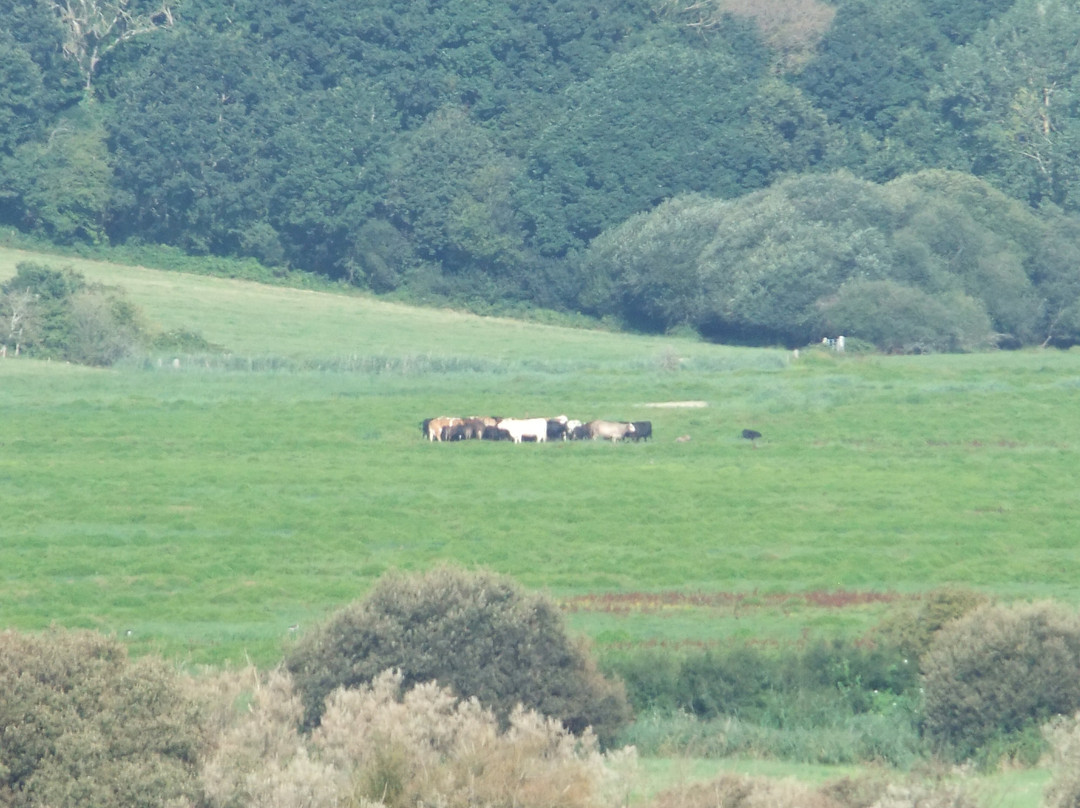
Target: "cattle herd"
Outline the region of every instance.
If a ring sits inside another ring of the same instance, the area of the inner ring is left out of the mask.
[[[518,443],[529,441],[541,442],[559,440],[605,439],[614,442],[625,439],[638,441],[652,437],[651,421],[622,422],[599,420],[583,422],[561,415],[553,418],[544,418],[452,417],[447,416],[425,419],[421,425],[422,432],[429,441],[457,441],[475,439],[499,441],[508,440]]]

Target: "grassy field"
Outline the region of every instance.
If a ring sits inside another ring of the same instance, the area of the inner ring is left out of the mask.
[[[0,625],[22,629],[86,627],[123,637],[135,652],[157,651],[182,664],[275,663],[303,629],[364,592],[389,568],[424,569],[442,561],[498,570],[558,597],[574,626],[603,649],[648,644],[697,646],[741,642],[794,648],[812,638],[861,635],[900,602],[945,584],[960,584],[1008,599],[1053,597],[1076,604],[1080,562],[1073,525],[1080,435],[1080,352],[1030,352],[959,356],[890,357],[732,348],[684,340],[571,329],[392,304],[376,300],[0,250],[0,281],[28,259],[77,268],[93,280],[122,286],[156,329],[193,329],[223,350],[196,357],[152,356],[107,371],[13,358],[0,361]],[[653,420],[655,439],[641,444],[430,444],[420,436],[424,416],[485,413]],[[646,760],[647,790],[728,770],[817,780],[849,774],[850,769],[732,761]],[[983,805],[1035,805],[1046,772],[1011,772],[974,784]],[[764,433],[756,448],[739,436],[748,426]],[[701,401],[705,406],[650,406]]]
[[[1075,602],[1080,566],[1072,523],[1080,423],[1074,416],[1080,381],[1080,353],[1032,352],[965,356],[871,357],[730,348],[677,339],[637,337],[410,308],[367,299],[80,261],[43,259],[124,288],[155,326],[193,329],[228,352],[201,357],[156,357],[107,371],[11,358],[0,363],[0,567],[4,572],[3,623],[12,627],[81,626],[129,637],[135,650],[155,649],[186,662],[276,661],[293,633],[361,594],[388,568],[422,569],[444,560],[496,569],[563,599],[573,625],[603,644],[753,642],[782,644],[862,632],[901,599],[951,582],[1011,598],[1055,597]],[[420,437],[420,419],[447,412],[652,419],[656,438],[641,444],[431,444]],[[31,255],[0,249],[0,279]],[[738,436],[746,426],[764,433],[756,448]],[[701,401],[705,407],[654,407],[672,401]]]

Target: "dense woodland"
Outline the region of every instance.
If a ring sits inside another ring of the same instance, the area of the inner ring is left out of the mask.
[[[169,245],[194,255],[249,256],[279,274],[304,272],[405,299],[579,311],[621,326],[650,331],[691,330],[720,341],[798,346],[833,334],[890,351],[961,350],[1080,342],[1080,8],[1066,0],[836,0],[608,0],[258,0],[0,0],[0,223],[27,236],[62,245]]]

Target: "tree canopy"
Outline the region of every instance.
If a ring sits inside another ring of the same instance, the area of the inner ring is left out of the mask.
[[[359,6],[346,0],[185,0],[0,0],[0,223],[56,244],[157,243],[199,254],[247,256],[284,271],[310,272],[373,290],[486,305],[508,301],[612,315],[640,329],[691,325],[712,338],[798,341],[844,323],[853,307],[878,305],[913,312],[985,310],[993,338],[931,340],[925,348],[1073,341],[1076,284],[1065,244],[1080,210],[1080,107],[1073,101],[1080,75],[1080,12],[1063,0],[982,0],[959,7],[941,0],[761,2],[707,0],[690,8],[662,0],[616,0],[601,11],[582,0],[375,1]],[[994,234],[977,216],[919,186],[946,170],[1017,201],[1048,242]],[[636,227],[660,240],[648,249],[655,269],[598,266]],[[852,195],[875,211],[884,203],[902,223],[894,227],[806,209]],[[665,218],[702,231],[693,261]],[[718,230],[704,208],[735,215]],[[880,347],[911,345],[878,336]],[[806,204],[790,196],[809,188]]]

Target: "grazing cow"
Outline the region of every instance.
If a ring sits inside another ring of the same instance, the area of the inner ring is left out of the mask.
[[[742,438],[751,441],[753,448],[756,448],[756,439],[761,438],[761,433],[755,430],[749,429],[743,429],[741,435]]]
[[[454,417],[444,417],[446,416],[428,419],[424,422],[424,428],[429,441],[439,441],[443,440],[443,433],[444,429],[453,427],[463,423],[463,419]]]
[[[571,440],[585,440],[590,438],[588,427],[580,422],[576,422],[574,426],[570,428],[568,433]]]
[[[481,439],[484,429],[490,425],[494,425],[495,420],[481,417],[470,417],[464,419],[463,423],[460,425],[462,438],[466,440],[477,439]]]
[[[547,437],[548,421],[545,417],[531,419],[502,419],[496,424],[497,428],[507,431],[515,443],[520,443],[526,438],[532,438],[539,442],[545,442]]]
[[[509,432],[492,425],[493,426],[485,426],[480,437],[484,440],[496,441],[503,440],[510,440],[511,437]]]
[[[566,440],[568,419],[564,414],[547,420],[547,431],[546,436],[548,441],[557,440]]]
[[[634,427],[634,431],[626,436],[629,439],[633,439],[635,442],[641,440],[649,440],[652,436],[652,426],[651,421],[637,421],[632,423]]]
[[[616,443],[619,439],[632,435],[635,431],[635,427],[632,423],[624,422],[615,422],[600,420],[594,420],[585,424],[589,434],[592,439],[609,439]]]

